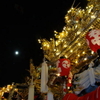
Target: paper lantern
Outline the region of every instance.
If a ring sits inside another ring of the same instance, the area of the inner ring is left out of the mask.
[[[65,58],[62,58],[58,60],[57,63],[57,70],[59,74],[60,72],[60,76],[68,76],[70,71],[70,60]]]
[[[100,49],[100,30],[99,29],[95,29],[90,31],[86,34],[86,39],[87,43],[92,51],[97,52],[98,49]]]

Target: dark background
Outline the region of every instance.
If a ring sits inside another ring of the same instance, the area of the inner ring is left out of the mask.
[[[33,60],[34,65],[37,66],[43,61],[43,53],[41,49],[40,51],[40,44],[38,43],[38,39],[43,38],[44,38],[48,39],[53,37],[54,35],[54,30],[61,32],[65,24],[65,20],[64,18],[68,11],[72,5],[74,1],[75,0],[52,0],[54,1],[49,0],[45,1],[41,0],[34,1],[34,0],[9,0],[3,0],[0,4],[1,4],[0,21],[1,26],[0,31],[0,86],[3,86],[7,84],[11,84],[13,82],[18,82],[16,83],[24,82],[24,77],[30,74],[25,70],[28,69],[29,71],[29,62],[31,57]],[[76,0],[74,6],[75,8],[79,3],[79,6],[77,7],[85,8],[87,3],[86,2],[88,1],[84,0]],[[19,55],[15,55],[14,53],[17,49],[19,51]]]

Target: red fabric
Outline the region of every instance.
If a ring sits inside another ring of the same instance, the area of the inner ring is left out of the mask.
[[[34,96],[35,100],[38,96]]]
[[[62,100],[77,100],[78,95],[77,97],[75,94],[71,93],[70,93],[68,94],[66,94]]]
[[[61,58],[63,59],[59,59],[57,62],[57,67],[58,71],[60,74],[60,76],[68,76],[70,71],[70,60],[69,60],[65,58]]]
[[[72,85],[72,83],[67,83],[67,87],[71,87]]]
[[[71,72],[71,70],[68,76],[68,78],[67,87],[71,87],[72,85],[72,80],[73,76]]]
[[[84,95],[84,96],[79,97],[76,95],[72,93],[69,93],[64,96],[62,100],[100,100],[100,85],[96,90]]]
[[[88,44],[90,48],[90,49],[94,51],[95,53],[99,48],[100,50],[100,30],[98,29],[94,29],[96,30],[92,30],[86,34],[87,45]]]

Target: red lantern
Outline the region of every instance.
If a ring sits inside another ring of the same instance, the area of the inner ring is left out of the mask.
[[[70,60],[69,60],[65,58],[62,58],[58,60],[57,63],[57,70],[59,74],[60,72],[60,76],[68,76],[70,71]]]
[[[86,34],[87,45],[88,44],[90,48],[90,49],[94,51],[95,53],[99,48],[100,50],[100,30],[99,29],[95,29],[90,31]]]

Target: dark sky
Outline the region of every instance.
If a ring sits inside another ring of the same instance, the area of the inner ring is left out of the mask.
[[[53,33],[54,30],[61,31],[62,31],[63,28],[65,24],[64,19],[65,13],[66,15],[68,8],[69,10],[74,0],[52,0],[54,1],[49,0],[45,1],[41,0],[34,1],[36,0],[3,0],[1,4],[0,25],[1,23],[0,34],[0,86],[7,85],[5,84],[10,84],[13,82],[18,82],[16,83],[22,82],[24,81],[24,77],[29,74],[28,73],[25,69],[29,69],[29,61],[31,57],[35,66],[39,65],[42,61],[43,55],[42,50],[40,50],[40,45],[37,40],[40,38],[46,38],[48,39],[53,37],[54,31]],[[80,7],[84,8],[86,5],[86,0],[76,0],[74,7],[80,3],[79,7]],[[17,49],[19,51],[19,55],[16,56],[14,53]]]

